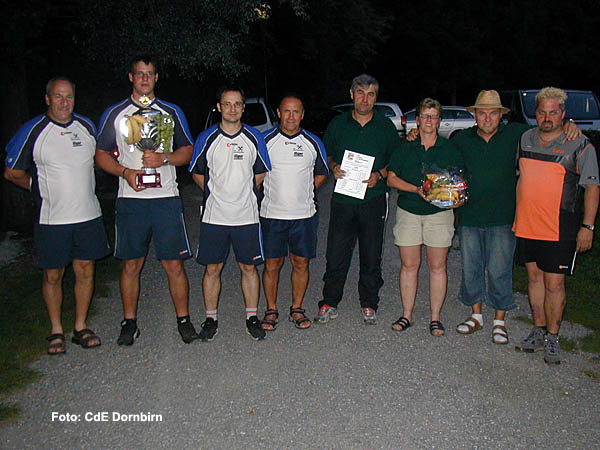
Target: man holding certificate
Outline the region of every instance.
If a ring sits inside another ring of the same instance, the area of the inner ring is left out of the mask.
[[[355,244],[358,239],[360,260],[359,285],[359,296],[363,319],[366,324],[375,324],[379,297],[379,290],[383,284],[381,269],[383,238],[388,209],[388,190],[386,185],[387,165],[391,155],[399,148],[400,142],[396,129],[390,120],[373,109],[377,98],[379,87],[378,83],[372,76],[364,74],[354,78],[349,92],[354,104],[353,109],[334,118],[327,128],[324,139],[331,171],[336,181],[336,188],[332,197],[326,256],[326,270],[324,276],[323,298],[319,303],[319,313],[315,319],[316,323],[325,323],[338,316],[337,307],[341,299]]]

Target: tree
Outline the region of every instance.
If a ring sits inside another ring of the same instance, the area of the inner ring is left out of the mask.
[[[161,63],[163,73],[176,72],[178,76],[188,79],[203,79],[208,72],[217,70],[232,80],[248,70],[249,66],[241,62],[240,54],[250,33],[251,25],[260,20],[262,11],[270,6],[265,1],[249,0],[171,0],[167,2],[160,0],[147,0],[143,2],[123,2],[119,0],[106,0],[102,2],[91,2],[80,0],[81,16],[80,28],[75,36],[76,42],[90,50],[90,57],[94,62],[111,65],[120,75],[127,72],[130,59],[141,54],[155,55]],[[296,14],[303,14],[303,0],[279,0],[278,3],[289,4]]]

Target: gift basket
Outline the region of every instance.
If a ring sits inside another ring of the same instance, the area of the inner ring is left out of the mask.
[[[468,196],[467,187],[463,171],[454,167],[450,167],[446,169],[441,169],[435,165],[423,165],[423,181],[422,190],[427,201],[440,208],[447,209],[463,203],[467,200]]]

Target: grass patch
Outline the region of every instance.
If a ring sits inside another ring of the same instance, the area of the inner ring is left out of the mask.
[[[3,306],[3,313],[0,317],[0,395],[18,389],[39,378],[40,374],[29,367],[29,363],[46,353],[45,337],[49,334],[50,328],[47,311],[41,292],[42,271],[36,267],[35,254],[32,240],[24,240],[22,244],[25,252],[0,270],[0,300]],[[120,264],[114,257],[110,256],[96,263],[95,297],[104,297],[110,294],[110,283],[118,278],[120,271]],[[73,293],[74,277],[72,269],[66,268],[63,283],[62,319],[65,333],[72,332],[75,306]],[[114,198],[101,202],[109,238],[113,240]],[[18,407],[0,403],[0,420],[18,415]],[[93,314],[93,300],[89,315]]]
[[[598,291],[597,287],[600,283],[600,228],[596,228],[593,246],[590,251],[577,255],[577,259],[574,276],[566,276],[566,288],[567,302],[563,316],[563,320],[582,325],[592,330],[593,334],[577,340],[574,347],[587,352],[600,353],[600,309],[598,305]],[[524,267],[516,266],[514,271],[513,286],[515,290],[527,294],[527,274]],[[596,227],[600,227],[600,220],[596,220]]]
[[[582,371],[584,374],[598,383],[600,383],[600,374],[599,372],[587,369],[586,369]]]
[[[18,407],[11,405],[4,405],[0,404],[0,422],[18,417],[20,411]]]

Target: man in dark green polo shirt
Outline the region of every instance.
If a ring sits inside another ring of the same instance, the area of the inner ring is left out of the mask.
[[[360,199],[336,193],[332,196],[326,255],[327,262],[324,277],[323,299],[319,303],[319,314],[314,320],[318,323],[325,323],[337,317],[337,306],[341,300],[354,248],[357,240],[359,244],[360,267],[359,278],[359,296],[364,322],[368,324],[375,324],[380,289],[383,284],[381,269],[383,238],[388,209],[388,190],[386,185],[387,165],[392,153],[398,149],[400,142],[396,129],[390,120],[373,109],[379,90],[378,82],[370,75],[362,74],[353,79],[350,92],[354,105],[353,109],[334,118],[329,125],[324,136],[324,142],[327,150],[330,168],[336,180],[342,179],[346,173],[340,168],[345,149],[375,157],[370,177],[362,182],[368,184],[364,198]]]
[[[482,303],[486,303],[495,309],[495,318],[492,330],[492,341],[497,344],[508,344],[508,336],[504,321],[506,312],[516,306],[512,289],[513,258],[516,240],[511,229],[514,219],[516,195],[516,155],[519,138],[531,126],[519,123],[501,124],[502,115],[510,111],[501,104],[499,94],[494,90],[484,90],[479,93],[474,106],[466,108],[474,114],[477,125],[461,132],[452,140],[462,150],[464,162],[469,175],[469,198],[465,205],[457,210],[462,261],[461,302],[472,309],[472,315],[456,327],[459,334],[471,334],[483,328]],[[575,135],[581,132],[573,123],[568,129]],[[528,346],[527,342],[521,342],[520,346]]]

